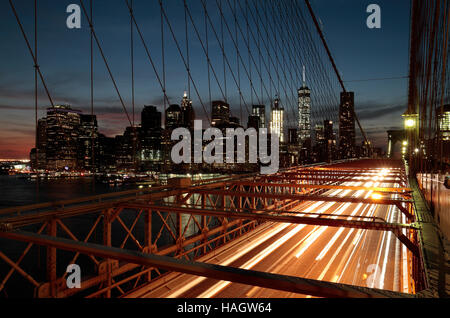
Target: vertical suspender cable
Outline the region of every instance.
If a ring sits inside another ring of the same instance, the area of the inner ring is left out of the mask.
[[[34,78],[35,84],[34,82],[35,97],[34,95],[35,101],[35,123],[36,135],[35,139],[36,159],[36,163],[38,163],[38,130],[38,86],[37,59],[38,55],[37,50],[37,0],[35,0],[34,3],[34,41],[35,46],[34,51],[36,62],[34,66]]]
[[[245,0],[246,8],[245,14],[246,16],[246,26],[247,44],[248,52],[247,50],[248,55],[249,75],[251,81],[252,79],[252,68],[250,46],[250,35],[248,19],[248,12],[249,8],[248,4],[248,0]],[[251,98],[250,97],[251,105],[253,105],[253,92],[254,91],[250,90]]]
[[[239,52],[237,48],[236,49],[236,60],[237,70],[238,84],[239,88],[241,84],[240,74]],[[237,21],[237,17],[235,14],[234,18],[235,26],[235,37],[237,43],[238,41],[238,36]],[[240,114],[241,120],[243,120],[242,105],[242,98],[240,94],[239,95],[239,100]],[[236,1],[238,1],[239,0],[234,0],[234,10],[236,13]]]
[[[188,6],[184,6],[185,26],[185,32],[186,50],[187,70],[187,74],[188,94],[188,98],[190,99],[191,94],[190,89],[190,75],[189,77],[190,69],[190,63],[189,46],[188,27],[187,7]]]
[[[91,136],[91,150],[92,164],[92,168],[95,172],[95,156],[94,133],[94,96],[93,63],[93,34],[91,29],[90,31],[90,99],[92,127]],[[92,24],[93,22],[93,0],[90,0],[90,17]]]
[[[222,56],[223,68],[224,84],[225,98],[225,102],[227,102],[228,98],[227,93],[227,89],[226,72],[225,53],[225,52],[226,51],[222,50]],[[221,38],[222,46],[224,49],[224,18],[222,14],[221,16]],[[219,0],[219,9],[222,10],[222,0]]]
[[[163,92],[165,96],[166,94],[166,84],[165,63],[165,57],[164,36],[164,30],[163,9],[163,4],[161,0],[160,3],[160,15],[161,21],[160,25],[161,33],[161,40],[162,68],[163,72],[162,76],[163,86]],[[164,99],[164,127],[166,127],[166,99]]]
[[[132,15],[130,13],[130,45],[131,65],[131,81],[132,111],[132,125],[134,128],[135,124],[135,93],[134,72],[134,28]],[[131,0],[130,3],[131,8],[131,12],[133,12],[133,0]]]
[[[209,47],[208,28],[207,15],[207,11],[205,6],[204,9],[205,27],[206,47],[207,63],[208,69],[207,73],[208,81],[209,103],[210,108],[212,104],[211,86],[210,75],[210,70]]]
[[[262,62],[261,43],[261,34],[259,26],[257,24],[257,44],[258,48],[259,64],[259,73],[262,74]],[[263,100],[263,78],[261,75],[260,80],[260,85],[261,93],[260,91],[261,96],[261,100]]]
[[[132,135],[133,141],[132,139],[133,145],[133,154],[132,156],[134,169],[137,170],[138,166],[136,155],[137,147],[137,135],[135,125],[135,92],[134,69],[134,36],[133,13],[133,0],[131,0],[130,3],[130,47],[131,69],[131,91],[132,113],[132,129],[133,137]]]

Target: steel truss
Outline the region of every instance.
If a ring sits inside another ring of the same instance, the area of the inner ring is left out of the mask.
[[[306,201],[342,202],[393,205],[398,207],[408,218],[410,222],[415,222],[409,188],[372,188],[338,185],[347,178],[345,174],[353,175],[355,171],[345,171],[340,178],[326,176],[319,182],[306,182],[298,179],[299,172],[291,169],[276,176],[247,175],[243,178],[233,177],[205,182],[186,187],[166,186],[50,203],[0,210],[0,238],[9,242],[25,242],[22,253],[13,257],[0,250],[0,257],[10,268],[0,282],[0,292],[5,291],[7,284],[15,272],[28,281],[35,297],[68,297],[77,294],[86,297],[121,297],[156,280],[167,270],[176,271],[236,282],[325,297],[351,297],[406,296],[404,294],[251,271],[196,262],[197,259],[249,232],[266,222],[279,222],[365,229],[381,231],[392,231],[411,252],[412,258],[416,259],[421,256],[415,240],[418,230],[414,223],[404,224],[389,223],[379,218],[344,215],[337,217],[330,214],[310,212],[290,212],[293,208]],[[83,277],[82,289],[67,289],[65,282],[67,275],[64,271],[67,265],[82,261],[88,275]],[[387,197],[378,200],[324,195],[329,189],[363,190],[380,192]],[[33,249],[36,254],[37,244],[45,247],[45,274],[28,269],[23,265]],[[390,199],[391,194],[401,195],[403,199]],[[402,180],[402,177],[392,178],[388,175],[386,179]]]

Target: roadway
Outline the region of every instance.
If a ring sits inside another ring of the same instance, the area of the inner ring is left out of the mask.
[[[265,223],[255,230],[203,257],[198,260],[203,262],[320,280],[410,293],[407,255],[407,249],[395,236],[392,232],[283,223]],[[180,273],[168,273],[150,284],[127,295],[127,297],[155,297],[172,298],[176,297],[189,298],[197,297],[204,298],[214,297],[221,298],[264,298],[309,297],[309,296],[217,280]],[[406,223],[406,218],[396,206],[343,202],[304,201],[290,210],[301,215],[310,212],[327,213],[335,215],[374,216],[383,218],[389,222]],[[372,177],[372,181],[346,182],[341,185],[373,187],[397,187],[390,183],[383,183],[383,179],[389,179],[389,170],[379,168],[376,175]],[[372,195],[371,191],[365,190],[356,191],[335,189],[323,193],[329,196],[349,196],[367,198]],[[396,194],[391,194],[391,198],[396,198]]]

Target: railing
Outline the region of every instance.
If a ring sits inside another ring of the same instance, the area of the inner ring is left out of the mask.
[[[432,212],[435,220],[445,237],[450,241],[450,189],[446,188],[444,184],[446,175],[436,174],[417,174],[417,180],[425,199],[429,205],[430,209]]]

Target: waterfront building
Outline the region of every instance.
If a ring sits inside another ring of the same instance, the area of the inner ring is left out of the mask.
[[[46,155],[47,169],[56,171],[59,170],[74,170],[78,168],[78,142],[81,111],[74,110],[68,105],[54,105],[56,106],[47,108],[46,127],[46,134],[47,138],[46,147]]]
[[[78,142],[78,148],[77,152],[78,156],[78,163],[79,169],[89,171],[95,171],[95,155],[98,150],[98,127],[96,115],[92,115],[80,114],[80,120]]]

